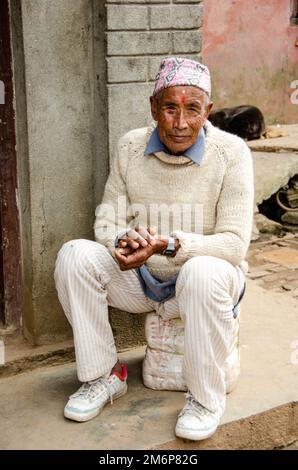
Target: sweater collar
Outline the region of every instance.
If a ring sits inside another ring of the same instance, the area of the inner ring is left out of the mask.
[[[183,157],[186,157],[198,165],[200,165],[205,151],[205,132],[204,128],[202,128],[195,143],[189,148],[184,152]],[[150,137],[143,155],[155,154],[161,152],[168,154],[166,155],[171,155],[168,150],[165,146],[161,141],[156,127],[155,127]],[[172,157],[178,157],[176,155]]]

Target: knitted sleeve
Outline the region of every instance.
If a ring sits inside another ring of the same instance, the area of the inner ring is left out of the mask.
[[[126,217],[126,209],[129,204],[126,188],[126,182],[127,156],[128,151],[124,135],[119,141],[116,154],[113,159],[109,176],[107,180],[102,201],[97,207],[95,213],[96,217],[94,227],[96,241],[106,246],[112,253],[114,248],[114,242],[117,236],[121,231],[125,230],[129,222]]]
[[[173,235],[179,239],[181,246],[174,259],[174,262],[181,265],[193,256],[212,256],[224,259],[236,266],[244,259],[250,242],[253,217],[253,206],[254,192],[252,158],[249,148],[239,139],[237,145],[229,152],[226,170],[217,206],[217,213],[216,224],[214,234],[206,235],[176,231]]]

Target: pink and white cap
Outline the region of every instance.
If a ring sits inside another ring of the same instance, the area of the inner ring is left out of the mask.
[[[196,61],[186,58],[170,57],[164,59],[161,63],[160,67],[155,79],[155,87],[152,95],[155,95],[166,88],[174,86],[195,86],[203,90],[210,96],[211,94],[211,81],[208,67]]]

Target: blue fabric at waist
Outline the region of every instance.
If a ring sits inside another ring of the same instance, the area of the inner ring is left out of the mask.
[[[174,276],[170,279],[168,281],[162,282],[152,276],[147,267],[144,265],[137,269],[138,276],[144,292],[150,299],[159,302],[164,302],[175,296],[175,290],[176,282],[178,274]]]
[[[164,302],[174,297],[175,295],[176,279],[177,281],[178,274],[177,274],[168,280],[163,282],[155,278],[149,271],[147,267],[144,265],[136,270],[142,287],[145,295],[154,301],[159,302]],[[237,303],[233,308],[233,317],[236,318],[239,312],[238,306],[243,297],[245,290],[245,283],[241,292]]]

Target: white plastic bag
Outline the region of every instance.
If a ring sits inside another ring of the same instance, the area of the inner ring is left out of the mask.
[[[183,375],[184,330],[184,325],[180,318],[168,320],[164,320],[154,312],[147,315],[145,327],[145,332],[148,345],[143,363],[143,379],[144,385],[150,388],[158,390],[167,390],[186,391],[187,389]],[[240,370],[239,331],[239,314],[234,323],[234,329],[230,348],[230,352],[225,365],[226,388],[226,392],[229,393],[234,389],[238,381]]]

